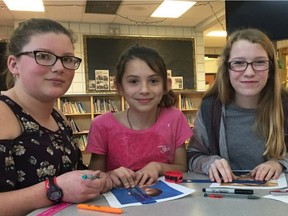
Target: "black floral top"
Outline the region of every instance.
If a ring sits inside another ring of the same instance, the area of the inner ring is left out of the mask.
[[[13,140],[0,140],[0,192],[9,191],[30,186],[45,180],[49,176],[57,176],[69,171],[77,169],[85,168],[82,162],[82,157],[81,152],[72,139],[72,131],[60,114],[54,109],[51,114],[60,128],[55,132],[43,127],[37,122],[28,113],[24,112],[20,106],[8,97],[4,95],[0,95],[0,100],[6,103],[15,114],[24,131],[20,136]]]

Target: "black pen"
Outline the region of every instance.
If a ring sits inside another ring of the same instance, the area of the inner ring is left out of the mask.
[[[253,190],[249,189],[242,189],[226,188],[203,188],[202,191],[205,192],[209,193],[213,193],[217,194],[215,193],[236,194],[253,194],[254,192]]]

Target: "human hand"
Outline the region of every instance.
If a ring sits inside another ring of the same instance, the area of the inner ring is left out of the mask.
[[[102,190],[101,193],[104,193],[112,189],[113,187],[113,182],[110,176],[111,175],[106,174],[108,173],[102,172],[101,171],[100,176],[101,180],[103,178],[105,180],[106,184]]]
[[[151,162],[149,163],[141,169],[136,172],[136,174],[135,183],[140,186],[146,185],[150,185],[156,181],[158,179],[160,171],[161,171],[161,164],[156,162]]]
[[[271,179],[278,179],[283,169],[281,164],[278,161],[274,160],[269,160],[255,167],[251,172],[251,176],[254,176],[255,180],[263,181],[263,180],[267,181]]]
[[[120,167],[120,168],[115,169],[111,171],[108,173],[110,176],[112,180],[114,186],[118,187],[122,187],[124,186],[126,188],[134,187],[136,184],[134,180],[135,176],[135,172],[129,169],[124,167]]]
[[[216,159],[211,165],[208,174],[211,181],[216,181],[217,183],[221,183],[222,181],[226,183],[228,182],[232,182],[236,177],[233,173],[228,162],[224,159],[223,158],[221,159]]]
[[[69,172],[68,172],[57,177],[57,182],[58,186],[62,189],[63,193],[63,198],[61,199],[65,202],[69,202],[76,203],[84,202],[88,200],[93,199],[100,195],[100,193],[106,189],[107,185],[107,179],[109,183],[109,180],[106,175],[107,174],[100,172],[102,171],[82,170],[77,170]],[[92,175],[96,175],[100,176],[100,178],[94,179],[82,179],[83,174]],[[111,182],[111,186],[112,188],[112,184]]]

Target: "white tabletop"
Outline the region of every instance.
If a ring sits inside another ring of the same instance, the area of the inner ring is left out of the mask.
[[[288,216],[288,204],[283,202],[277,201],[271,199],[263,198],[252,200],[250,199],[226,197],[221,199],[217,199],[203,197],[202,188],[207,187],[211,184],[207,183],[183,183],[183,185],[196,190],[197,191],[188,196],[176,200],[158,203],[132,207],[127,207],[123,208],[124,213],[121,215],[142,216],[163,216],[161,215],[170,216],[236,216]],[[57,216],[77,216],[102,216],[115,215],[117,214],[112,214],[86,210],[81,210],[76,208],[74,204],[66,208],[55,214]],[[88,204],[99,205],[109,205],[104,197],[102,195]],[[207,176],[191,173],[187,173],[183,176],[195,179],[199,178],[200,179],[207,178]],[[268,194],[270,190],[265,190],[254,190],[254,195],[261,197]],[[36,215],[50,208],[42,208],[44,209],[39,209],[29,214],[29,216]],[[286,173],[286,179],[288,179],[288,175]]]

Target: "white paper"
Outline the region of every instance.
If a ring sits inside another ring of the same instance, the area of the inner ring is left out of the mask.
[[[246,189],[278,189],[287,187],[287,183],[286,178],[284,173],[283,172],[277,180],[271,180],[268,182],[277,183],[277,186],[260,186],[262,185],[256,186],[249,186],[242,184],[236,184],[234,183],[230,185],[221,185],[221,183],[213,183],[209,186],[212,187],[222,187],[229,188]]]
[[[288,203],[288,195],[281,195],[277,196],[271,195],[265,195],[267,196],[263,196],[263,198],[267,198],[283,202]]]
[[[175,191],[180,194],[176,195],[170,196],[168,192],[166,191],[162,191],[162,196],[161,194],[158,196],[152,198],[155,199],[156,203],[158,202],[162,202],[166,201],[173,200],[186,196],[195,192],[195,190],[175,183],[170,183],[165,181],[164,178],[165,177],[160,177],[158,181],[159,182],[163,185],[164,182],[166,188],[167,185],[169,188],[170,189],[175,190]],[[110,191],[108,192],[103,194],[106,199],[111,207],[116,207],[118,208],[132,206],[137,206],[144,205],[136,200],[130,201],[128,202],[130,203],[121,204],[117,197]],[[128,194],[128,190],[127,189],[127,194],[124,195],[125,196],[129,197],[129,200],[132,196]],[[164,196],[165,194],[166,198],[160,198]],[[114,189],[111,191],[116,190],[121,190],[119,189]],[[126,190],[122,188],[122,192],[124,190]],[[121,198],[122,199],[123,198],[123,194]]]

